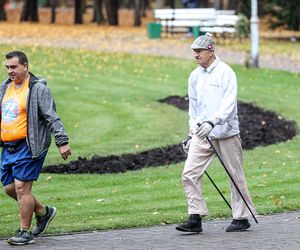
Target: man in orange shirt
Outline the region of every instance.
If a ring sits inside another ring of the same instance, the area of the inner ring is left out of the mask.
[[[49,224],[56,214],[56,208],[42,205],[32,194],[32,183],[38,178],[51,141],[51,133],[54,135],[56,144],[63,159],[66,160],[71,154],[67,136],[62,123],[55,110],[55,104],[50,91],[46,86],[47,82],[43,79],[35,76],[28,71],[28,60],[26,54],[20,51],[10,51],[6,56],[5,66],[6,66],[9,78],[3,82],[0,88],[1,120],[1,138],[0,142],[2,147],[1,163],[0,168],[0,177],[5,193],[18,202],[20,215],[20,228],[16,235],[7,240],[9,244],[18,245],[22,245],[29,244],[34,242],[34,236],[38,236],[46,230]],[[30,230],[33,213],[35,213],[36,221],[36,225],[32,232]]]

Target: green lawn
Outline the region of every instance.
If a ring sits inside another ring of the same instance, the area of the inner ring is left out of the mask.
[[[100,53],[89,51],[21,47],[29,54],[31,72],[46,78],[56,100],[58,111],[69,135],[72,149],[72,161],[81,156],[90,157],[95,154],[106,155],[138,151],[177,143],[187,135],[187,113],[156,101],[170,95],[186,95],[188,74],[196,66],[192,61],[170,58],[120,54]],[[39,180],[34,186],[34,193],[43,203],[54,205],[58,208],[58,215],[49,228],[48,233],[58,233],[76,231],[145,226],[178,222],[186,218],[186,204],[180,178],[183,163],[147,169],[123,174],[97,175],[66,175],[42,174]],[[259,214],[271,213],[299,209],[300,149],[300,136],[290,141],[266,147],[259,147],[250,151],[245,151],[245,170],[250,191]],[[295,120],[299,125],[300,121],[299,107],[300,85],[299,74],[277,71],[257,69],[247,69],[241,66],[233,66],[237,74],[239,82],[239,100],[250,102],[276,112],[286,118]],[[18,226],[18,212],[16,203],[10,199],[1,190],[0,195],[0,237],[6,237],[12,234]],[[230,216],[230,211],[217,192],[205,177],[204,192],[210,213],[208,219]],[[228,199],[230,195],[227,178],[220,164],[216,160],[208,171]],[[58,163],[62,162],[54,145],[49,152],[46,164]],[[1,55],[16,47],[0,45]],[[1,80],[7,76],[3,66],[0,72]]]

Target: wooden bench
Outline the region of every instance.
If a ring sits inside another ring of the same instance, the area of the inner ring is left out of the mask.
[[[206,22],[202,22],[201,26],[200,27],[200,32],[221,33],[219,34],[231,33],[235,33],[236,31],[235,26],[239,19],[238,15],[234,15],[234,11],[223,12],[219,12],[217,11],[216,19],[212,21]]]
[[[202,22],[207,21],[213,21],[216,17],[216,10],[213,8],[198,8],[194,9],[154,9],[154,17],[158,23],[160,23],[164,29],[166,33],[183,32],[187,32],[189,27],[200,27]]]
[[[209,32],[212,33],[235,33],[235,26],[239,16],[235,15],[235,10],[217,10],[213,8],[197,8],[195,9],[158,9],[154,10],[154,17],[157,23],[160,23],[164,29],[165,33],[186,32],[192,27],[199,27],[201,33]]]

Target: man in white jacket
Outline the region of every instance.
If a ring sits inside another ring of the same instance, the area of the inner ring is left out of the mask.
[[[214,158],[215,154],[206,138],[208,136],[225,164],[228,171],[235,181],[254,215],[256,212],[248,191],[242,165],[243,157],[237,111],[237,81],[235,73],[228,65],[221,61],[215,54],[215,45],[211,35],[208,33],[195,39],[191,47],[194,52],[194,56],[198,65],[199,65],[190,75],[188,83],[189,109],[189,136],[183,145],[184,149],[188,154],[182,175],[182,181],[187,200],[189,217],[188,221],[175,227],[177,230],[187,232],[202,232],[202,217],[206,216],[208,212],[205,200],[202,195],[202,179],[204,172],[208,167]],[[231,189],[231,201],[233,221],[226,229],[227,232],[243,231],[249,228],[250,224],[248,220],[251,214],[242,198],[233,184],[230,179]]]

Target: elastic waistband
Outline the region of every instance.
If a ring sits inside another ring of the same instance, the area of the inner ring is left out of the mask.
[[[10,147],[15,146],[13,147],[19,146],[19,145],[24,143],[26,142],[26,138],[18,140],[15,141],[3,142],[3,146],[6,147]]]

